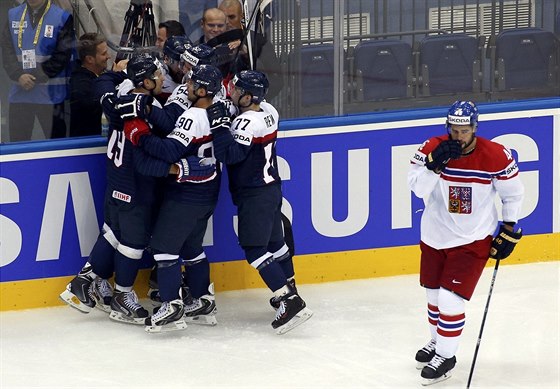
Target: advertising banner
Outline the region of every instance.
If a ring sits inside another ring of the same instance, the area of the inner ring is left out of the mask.
[[[313,254],[414,245],[419,243],[419,227],[423,204],[408,188],[406,178],[411,156],[425,139],[445,133],[443,111],[435,111],[430,118],[368,123],[361,114],[359,124],[351,116],[328,127],[306,128],[304,123],[291,122],[288,130],[280,131],[277,149],[279,166],[283,180],[284,205],[283,212],[292,220],[297,254]],[[102,205],[105,181],[105,156],[103,147],[0,155],[0,231],[1,237],[0,282],[16,281],[73,275],[82,267],[96,239],[102,220]],[[558,155],[559,109],[505,112],[481,115],[478,135],[501,143],[511,148],[518,162],[526,191],[520,224],[525,235],[558,232]],[[235,210],[230,199],[224,174],[220,200],[205,237],[206,252],[212,262],[222,262],[243,259],[244,255],[237,244]]]

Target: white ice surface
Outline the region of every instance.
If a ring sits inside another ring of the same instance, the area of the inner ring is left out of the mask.
[[[190,326],[184,331],[161,334],[148,334],[140,327],[112,322],[99,310],[86,315],[66,307],[0,313],[1,353],[0,389],[28,387],[43,388],[358,388],[420,388],[419,371],[415,369],[414,354],[429,338],[424,290],[418,285],[417,275],[297,286],[315,315],[307,322],[283,336],[275,335],[270,326],[274,313],[268,305],[270,294],[265,289],[218,293],[217,298],[219,324],[215,327]],[[560,288],[559,279],[560,261],[500,267],[496,281],[471,388],[560,388],[559,300]],[[467,380],[485,306],[493,268],[486,268],[471,302],[467,303],[467,320],[452,378],[431,387],[435,389],[466,387]]]

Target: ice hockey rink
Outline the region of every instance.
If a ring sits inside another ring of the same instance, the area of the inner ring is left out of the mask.
[[[414,354],[428,339],[424,292],[417,282],[417,275],[298,286],[300,292],[315,315],[305,324],[282,336],[275,335],[270,326],[274,313],[268,305],[269,293],[264,289],[217,293],[219,324],[215,327],[190,326],[184,331],[148,335],[143,328],[110,321],[107,315],[97,310],[87,315],[62,307],[0,313],[1,347],[1,388],[352,388],[421,388],[419,373],[415,368]],[[559,287],[560,261],[519,265],[500,265],[471,386],[475,388],[560,388],[560,328]],[[471,302],[467,304],[467,320],[452,379],[430,386],[437,389],[466,387],[469,372],[493,271],[493,267],[486,269]]]

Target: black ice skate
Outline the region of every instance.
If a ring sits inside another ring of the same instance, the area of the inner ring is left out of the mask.
[[[66,290],[61,293],[59,297],[63,301],[73,308],[74,308],[83,313],[89,313],[96,304],[96,301],[90,296],[90,287],[93,281],[94,280],[90,277],[91,271],[91,267],[83,270],[66,286]]]
[[[150,317],[146,318],[144,324],[146,325],[145,330],[150,333],[166,332],[186,329],[187,325],[184,319],[184,305],[182,299],[177,299],[169,302],[163,302],[159,310]]]
[[[285,295],[280,298],[280,305],[277,311],[275,320],[271,324],[276,331],[277,334],[281,335],[289,331],[308,320],[313,314],[311,310],[307,308],[305,303],[298,294],[293,291]]]
[[[127,292],[115,291],[111,303],[111,311],[109,317],[113,320],[133,324],[143,325],[145,320],[149,315],[147,310],[139,304],[137,294],[133,291]]]
[[[185,304],[185,320],[190,323],[204,325],[214,326],[217,324],[216,315],[217,310],[215,301],[214,284],[210,283],[208,290],[208,294],[204,295],[197,299],[193,297],[188,293],[186,294],[186,298],[182,298]]]
[[[422,379],[423,377],[422,385],[427,386],[447,379],[451,377],[451,370],[455,367],[456,361],[456,357],[454,356],[450,358],[444,358],[437,354],[435,354],[431,361],[422,369],[421,374]]]
[[[423,348],[417,351],[415,358],[417,364],[416,368],[419,370],[426,366],[432,359],[435,355],[436,345],[436,341],[432,338]]]
[[[269,301],[271,306],[276,310],[279,308],[281,298],[276,296],[273,296]],[[295,279],[292,279],[288,281],[288,285],[297,295],[297,291]]]
[[[108,280],[98,277],[91,283],[89,291],[90,296],[95,302],[95,307],[107,313],[111,312],[111,302],[113,294],[113,289],[111,285]]]

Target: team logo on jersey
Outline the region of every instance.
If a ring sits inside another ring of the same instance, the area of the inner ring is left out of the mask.
[[[470,214],[472,211],[472,187],[449,186],[449,213]]]

